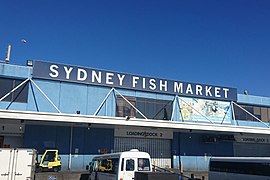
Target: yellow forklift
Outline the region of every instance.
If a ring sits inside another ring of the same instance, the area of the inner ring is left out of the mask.
[[[61,159],[58,155],[58,150],[46,150],[42,156],[39,163],[38,163],[36,168],[36,172],[49,171],[59,172],[61,169]]]

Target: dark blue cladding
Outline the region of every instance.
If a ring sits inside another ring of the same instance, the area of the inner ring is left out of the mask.
[[[222,141],[210,142],[205,142],[204,139],[205,135],[206,136],[210,134],[203,134],[195,133],[191,132],[193,133],[174,133],[174,136],[172,142],[172,151],[173,155],[188,156],[203,156],[207,155],[216,156],[234,156],[234,143],[235,142],[226,140]]]
[[[123,88],[137,90],[160,93],[172,94],[190,97],[212,99],[230,101],[237,101],[237,92],[236,88],[225,87],[186,82],[162,79],[158,78],[141,76],[123,73],[102,70],[90,68],[46,62],[38,61],[34,61],[33,66],[33,78],[38,78],[55,80],[66,81],[89,84]]]
[[[58,149],[61,154],[70,154],[70,139],[71,127],[56,126],[36,125],[26,125],[25,129],[24,142],[23,147],[26,148],[34,147],[36,149],[41,153],[48,149]],[[74,127],[72,135],[72,153],[74,153],[75,149],[79,149],[78,154],[98,154],[100,150],[105,149],[109,151],[113,149],[114,143],[113,145],[114,139],[114,130],[112,129],[94,128],[88,129],[84,127]]]

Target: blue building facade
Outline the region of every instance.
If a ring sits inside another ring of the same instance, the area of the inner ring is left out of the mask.
[[[213,156],[270,156],[270,142],[268,138],[270,115],[270,98],[247,95],[237,94],[236,89],[232,88],[169,80],[95,69],[49,62],[34,61],[26,66],[22,66],[7,64],[0,64],[0,147],[29,148],[37,149],[41,153],[47,149],[58,149],[60,153],[64,170],[82,171],[91,160],[94,155],[128,150],[133,148],[149,152],[155,164],[164,167],[179,168],[181,162],[184,170],[197,171],[207,171],[208,159]],[[57,119],[49,118],[56,115]]]

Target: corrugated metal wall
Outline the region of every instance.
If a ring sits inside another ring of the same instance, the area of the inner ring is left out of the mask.
[[[250,143],[234,143],[234,156],[248,156],[253,157],[269,157],[270,155],[270,144],[266,144]]]
[[[116,137],[115,136],[114,143],[114,151],[117,152],[127,151],[131,149],[137,149],[141,151],[144,151],[149,153],[152,159],[152,164],[154,164],[160,167],[171,167],[171,140],[167,139],[154,139],[136,138]]]

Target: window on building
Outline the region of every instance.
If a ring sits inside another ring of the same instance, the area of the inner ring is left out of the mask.
[[[258,120],[248,113],[246,112],[247,111],[254,115],[256,117],[264,122],[270,122],[270,108],[268,107],[255,106],[247,105],[239,105],[246,110],[245,112],[243,109],[242,109],[237,106],[234,106],[234,111],[236,120],[254,121],[258,121]]]
[[[253,107],[253,111],[255,116],[260,119],[261,119],[261,107]]]
[[[117,96],[116,109],[116,115],[119,117],[125,117],[127,116],[132,117],[136,117],[136,110],[127,102],[120,96]],[[136,106],[136,101],[135,97],[124,97],[134,106]]]
[[[270,108],[268,108],[268,122],[270,122]]]
[[[267,110],[268,108],[262,107],[261,110],[261,120],[265,122],[269,121],[268,120],[268,118],[267,115],[268,117],[267,112],[268,114]],[[269,109],[270,109],[270,108],[269,108]]]
[[[144,98],[126,97],[124,97],[128,99],[130,103],[136,107],[140,112],[144,114],[147,118],[152,119],[167,120],[171,119],[172,109],[172,101],[164,100],[160,100]],[[116,115],[119,117],[124,117],[128,116],[132,117],[143,118],[143,116],[138,112],[129,104],[121,97],[117,95],[117,100]]]
[[[3,101],[12,102],[17,102],[26,103],[28,99],[28,91],[29,87],[28,83],[26,83],[19,88],[4,99]],[[18,86],[18,85],[24,81],[25,80],[12,79],[4,78],[0,78],[0,98],[1,98],[11,91],[13,89]]]
[[[151,119],[168,120],[171,118],[172,106],[172,101],[164,100],[149,99],[143,98],[137,98],[136,101],[137,108],[148,118]],[[136,117],[142,118],[142,117],[137,111],[137,115]]]

